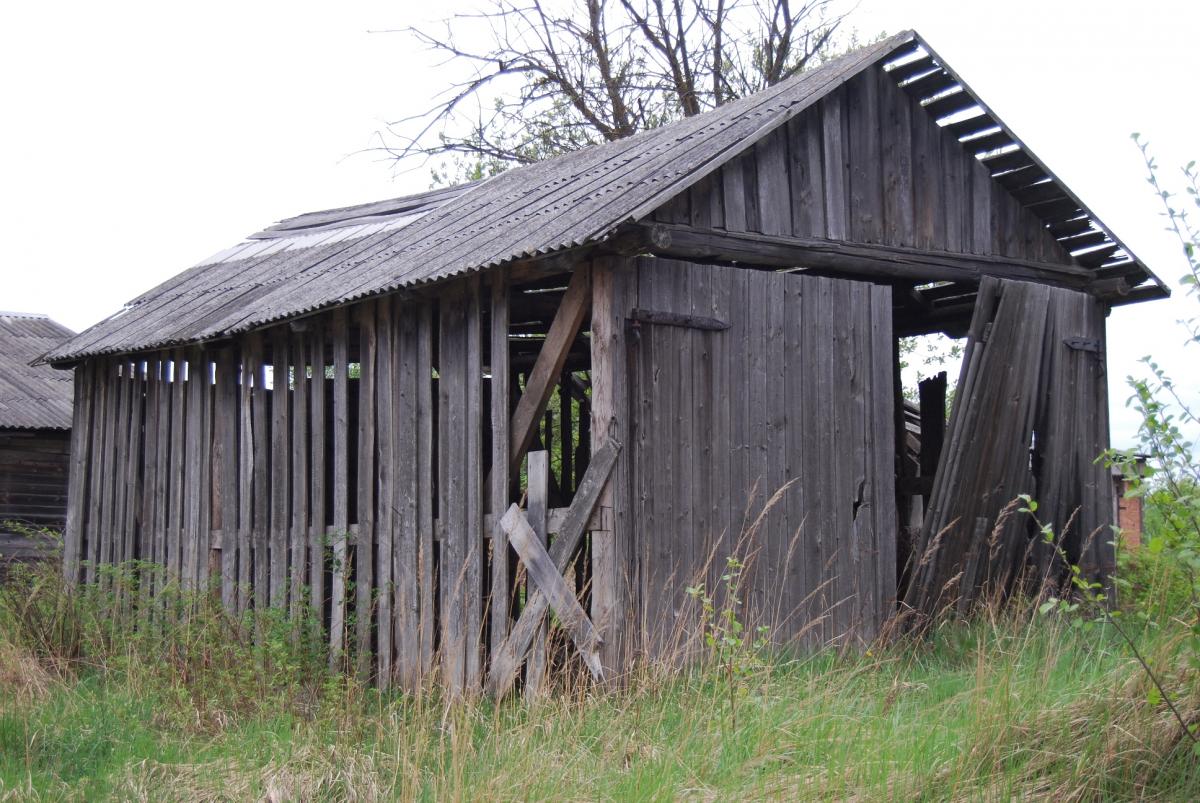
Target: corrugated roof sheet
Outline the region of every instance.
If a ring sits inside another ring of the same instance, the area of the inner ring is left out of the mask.
[[[58,370],[46,365],[30,366],[32,361],[74,335],[72,331],[43,315],[0,311],[0,429],[71,429],[73,394],[71,372]]]
[[[481,182],[373,204],[309,214],[286,220],[211,258],[133,300],[123,310],[45,355],[48,361],[65,362],[93,355],[138,351],[226,337],[276,321],[397,289],[433,282],[504,263],[601,241],[627,221],[639,220],[856,75],[863,68],[884,61],[916,63],[919,78],[944,68],[914,32],[908,31],[843,56],[764,91],[705,113],[623,139],[512,170]]]
[[[388,202],[294,218],[192,268],[132,301],[126,308],[46,355],[49,361],[67,361],[93,355],[157,348],[232,335],[274,321],[396,289],[440,280],[510,261],[574,247],[604,238],[624,222],[644,215],[753,143],[758,137],[852,77],[861,67],[882,58],[914,38],[909,31],[848,54],[769,89],[712,111],[626,138],[512,170],[477,184],[389,202],[401,208],[416,204],[395,216],[384,212]]]

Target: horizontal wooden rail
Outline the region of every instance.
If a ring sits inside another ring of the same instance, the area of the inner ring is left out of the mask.
[[[736,232],[660,223],[656,224],[631,224],[642,228],[647,251],[658,256],[708,262],[782,268],[798,267],[842,277],[853,276],[920,281],[966,281],[977,283],[985,276],[1023,280],[1082,290],[1090,290],[1094,280],[1093,272],[1076,266],[1047,263],[991,255],[967,254],[894,246],[860,244],[814,238],[766,235],[750,232]]]

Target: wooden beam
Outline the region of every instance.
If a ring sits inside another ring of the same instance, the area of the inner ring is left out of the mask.
[[[574,641],[593,677],[598,680],[602,679],[602,670],[597,650],[600,639],[586,614],[543,545],[538,534],[534,531],[518,506],[514,503],[501,520],[501,526],[526,566],[528,575],[547,599],[561,622]]]
[[[890,280],[901,279],[922,282],[942,280],[978,282],[985,276],[1029,281],[1087,291],[1093,280],[1092,272],[1079,267],[977,254],[961,254],[908,247],[858,244],[817,238],[771,236],[748,232],[730,232],[670,224],[655,224],[654,237],[647,236],[650,252],[659,256],[722,264],[733,264],[772,268],[803,267],[814,273],[842,277],[855,276]]]
[[[558,379],[571,346],[590,308],[591,288],[590,266],[581,265],[574,272],[551,326],[512,418],[510,462],[511,471],[519,471],[521,460],[531,444],[533,436]]]
[[[574,500],[549,550],[549,556],[556,571],[560,573],[566,569],[581,539],[587,524],[615,463],[621,447],[619,443],[609,437],[593,456],[586,472],[578,487]],[[507,693],[550,603],[540,589],[535,589],[529,598],[517,622],[493,658],[487,682],[489,693],[499,698]]]

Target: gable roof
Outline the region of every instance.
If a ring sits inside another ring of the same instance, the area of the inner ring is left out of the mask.
[[[1080,256],[1129,278],[1131,285],[1150,279],[1162,295],[1167,289],[1011,134],[913,31],[907,31],[838,58],[766,90],[707,112],[625,138],[508,171],[485,181],[372,204],[303,215],[283,221],[218,254],[136,298],[121,311],[45,355],[50,362],[66,362],[94,355],[146,350],[222,338],[327,307],[605,240],[626,222],[640,220],[872,65],[886,63],[890,75],[910,93],[926,93],[928,112],[954,126],[967,149],[989,145],[981,154],[997,179],[1013,182],[1014,195],[1025,189],[1029,208],[1049,224],[1064,224],[1068,236],[1096,250]]]
[[[30,366],[33,361],[75,333],[44,315],[0,311],[0,429],[70,429],[72,424],[72,374],[46,365]]]

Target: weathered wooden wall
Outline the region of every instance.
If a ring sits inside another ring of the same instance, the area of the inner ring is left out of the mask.
[[[886,287],[793,274],[751,271],[645,258],[637,261],[630,279],[633,328],[627,338],[632,451],[630,512],[640,616],[637,621],[651,653],[674,648],[676,638],[696,632],[685,612],[694,608],[684,589],[697,583],[719,592],[729,555],[748,563],[742,591],[748,620],[767,625],[780,643],[805,635],[810,643],[852,637],[870,640],[895,602],[895,537],[891,293]],[[777,491],[782,493],[756,527],[755,520]],[[675,314],[685,325],[654,323]]]
[[[659,221],[739,232],[753,232],[964,253],[998,255],[1069,265],[1070,257],[1035,216],[1021,206],[1005,185],[1005,176],[995,177],[912,97],[875,66],[859,74],[814,107],[792,119],[712,176],[706,177],[655,214]],[[992,159],[991,170],[1002,168]]]
[[[33,537],[21,528],[62,530],[66,519],[70,436],[68,432],[52,430],[33,431],[0,431],[0,577],[3,572],[3,564],[9,560],[33,558],[47,553],[50,544],[44,539]],[[15,527],[6,526],[6,522],[15,522]]]

